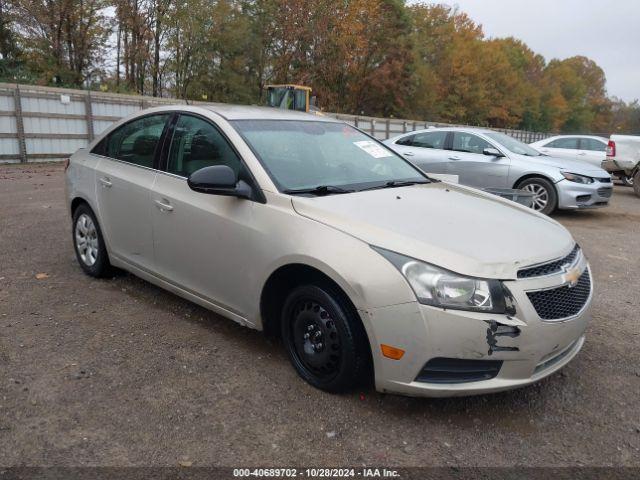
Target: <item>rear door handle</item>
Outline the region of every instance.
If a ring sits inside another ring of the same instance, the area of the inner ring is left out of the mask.
[[[586,156],[586,152],[582,152],[577,155],[581,156]]]
[[[450,160],[457,161],[461,160],[461,158],[457,156],[452,156],[448,157],[449,159]]]
[[[411,157],[415,156],[415,154],[411,152],[407,152],[402,155],[406,156]]]
[[[156,206],[160,209],[160,211],[172,212],[174,207],[170,205],[166,199],[162,199],[164,200],[156,200],[155,202]]]
[[[112,187],[112,183],[108,177],[103,177],[99,179],[99,180],[103,187],[107,188],[111,188]]]

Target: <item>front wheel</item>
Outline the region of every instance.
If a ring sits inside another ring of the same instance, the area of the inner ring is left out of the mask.
[[[305,285],[294,289],[288,296],[284,304],[281,321],[282,337],[289,359],[300,376],[314,387],[333,393],[344,392],[361,383],[368,377],[369,358],[366,335],[356,313],[341,293],[328,286]]]
[[[533,194],[533,203],[531,208],[544,214],[549,215],[554,212],[558,204],[558,197],[554,186],[549,180],[539,177],[535,177],[524,180],[518,184],[518,188],[519,188]]]
[[[638,170],[633,178],[633,186],[636,196],[640,197],[640,170]]]

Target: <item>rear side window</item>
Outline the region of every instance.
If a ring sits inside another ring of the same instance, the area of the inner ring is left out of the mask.
[[[545,147],[551,148],[568,149],[578,149],[578,138],[559,138],[545,145]]]
[[[422,148],[443,149],[445,148],[445,143],[447,135],[447,131],[439,131],[437,132],[431,132],[416,134],[413,140],[413,146]]]
[[[583,150],[593,151],[600,152],[605,152],[606,150],[607,144],[599,141],[595,139],[586,138],[582,138],[580,141],[580,149]]]
[[[166,123],[171,114],[162,114],[143,117],[126,124],[109,134],[106,140],[106,151],[103,155],[137,165],[152,168],[156,149],[157,147]]]
[[[396,142],[397,145],[410,146],[412,146],[415,135],[410,135],[405,137],[404,137]]]
[[[226,165],[232,168],[240,178],[243,171],[243,164],[238,156],[221,133],[209,122],[197,117],[186,115],[181,115],[176,125],[173,136],[169,155],[167,172],[181,176],[187,177],[194,172],[208,166]]]
[[[484,149],[489,148],[494,148],[491,144],[476,135],[462,132],[455,132],[453,139],[453,149],[454,151],[478,154],[483,154]]]

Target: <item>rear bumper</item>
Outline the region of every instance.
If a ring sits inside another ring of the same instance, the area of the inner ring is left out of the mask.
[[[580,209],[599,208],[607,206],[613,193],[613,182],[604,183],[597,181],[592,184],[580,184],[566,180],[562,180],[555,185],[558,193],[558,208],[563,209]]]
[[[603,161],[601,167],[608,172],[614,174],[622,175],[623,174],[629,175],[634,170],[635,166],[632,162],[619,162],[612,158],[608,158]]]
[[[590,306],[593,295],[592,287],[584,307],[573,317],[556,321],[542,321],[527,296],[527,292],[548,287],[552,278],[505,282],[517,303],[517,314],[512,316],[448,310],[412,303],[380,308],[367,312],[371,342],[374,352],[376,386],[379,391],[400,393],[404,395],[434,397],[463,396],[489,393],[512,389],[535,383],[561,369],[577,355],[585,341],[584,333],[590,319]],[[435,376],[432,382],[424,372],[429,365],[433,365],[434,359],[454,362],[463,359],[481,366],[492,363],[498,365],[499,371],[486,375],[486,379],[457,381]],[[382,356],[378,350],[381,343],[403,348],[406,354],[399,360],[393,360]]]

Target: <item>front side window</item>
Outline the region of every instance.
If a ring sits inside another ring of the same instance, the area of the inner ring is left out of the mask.
[[[242,163],[240,159],[220,132],[210,123],[203,119],[188,115],[181,115],[175,127],[169,154],[167,171],[180,176],[187,177],[196,171],[208,166],[225,165],[231,167],[239,176],[242,169]]]
[[[580,141],[580,149],[583,150],[599,152],[605,152],[606,150],[607,144],[598,140],[590,138],[581,138]]]
[[[106,141],[106,156],[137,165],[153,168],[154,155],[166,123],[171,114],[160,114],[147,116],[131,121],[109,134]]]
[[[553,141],[545,146],[549,148],[568,149],[578,149],[578,138],[561,138]]]
[[[443,149],[445,148],[445,143],[447,135],[447,131],[438,131],[436,132],[432,132],[416,134],[413,140],[413,146],[422,148]]]
[[[513,153],[521,155],[533,157],[542,156],[541,153],[528,145],[506,134],[499,132],[487,132],[484,134],[507,150]]]
[[[389,182],[408,181],[423,182],[427,181],[424,175],[397,154],[349,125],[340,123],[317,121],[257,120],[237,120],[232,123],[260,160],[274,182],[281,191],[307,189],[323,186],[334,186],[346,189],[359,189],[385,185]]]
[[[463,132],[455,132],[453,138],[453,149],[454,151],[478,154],[483,154],[484,149],[493,147],[490,143],[475,135]]]

